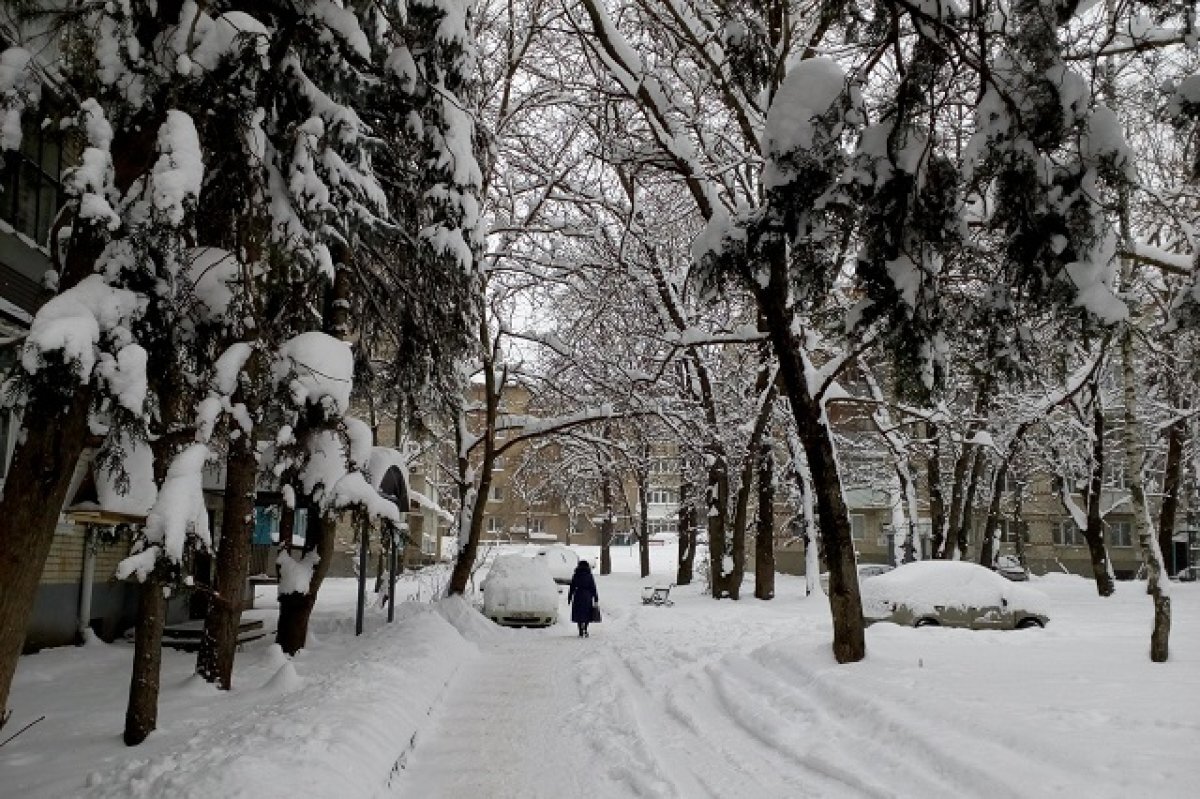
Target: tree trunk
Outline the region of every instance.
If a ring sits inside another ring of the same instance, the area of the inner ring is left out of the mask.
[[[612,571],[611,544],[613,535],[612,489],[607,470],[605,470],[602,481],[603,517],[601,531],[601,548],[600,575],[610,575]]]
[[[774,461],[773,448],[770,441],[765,441],[760,448],[758,472],[758,499],[755,539],[755,580],[754,597],[765,600],[773,599],[775,592],[774,536]]]
[[[497,355],[491,342],[491,334],[486,318],[480,318],[479,343],[484,354],[483,365],[485,409],[482,462],[479,471],[479,480],[474,499],[470,504],[469,479],[471,469],[465,441],[467,435],[465,413],[460,411],[456,434],[458,446],[458,477],[460,488],[459,551],[447,589],[448,595],[465,595],[476,561],[496,453],[496,427],[499,410],[500,390],[504,377],[503,372],[498,383],[495,364]],[[464,528],[467,537],[463,542]],[[463,518],[469,512],[471,517]]]
[[[833,654],[839,663],[858,662],[866,656],[864,627],[852,536],[831,434],[826,422],[823,408],[810,391],[799,343],[792,330],[793,316],[787,305],[787,255],[783,240],[769,242],[771,276],[766,286],[756,291],[756,298],[764,317],[779,364],[780,373],[800,440],[803,444],[812,481],[818,521],[830,577],[830,604],[833,627]]]
[[[710,452],[711,464],[708,471],[706,498],[706,511],[709,539],[709,571],[710,587],[713,598],[719,599],[728,595],[727,578],[724,571],[726,552],[728,545],[726,523],[729,486],[725,458],[719,451]]]
[[[650,574],[650,551],[648,516],[648,475],[644,472],[638,471],[638,489],[640,509],[639,514],[639,554],[640,578],[647,578]]]
[[[292,592],[279,595],[280,606],[276,642],[286,654],[293,655],[305,646],[310,618],[320,586],[329,569],[335,542],[335,518],[325,518],[316,506],[309,509],[305,551],[315,550],[319,559],[314,568],[307,592]]]
[[[1083,534],[1088,547],[1098,594],[1103,597],[1111,596],[1115,591],[1115,581],[1103,536],[1103,521],[1101,504],[1105,463],[1104,437],[1106,420],[1099,398],[1099,389],[1097,384],[1093,389],[1093,452],[1087,499],[1087,522]]]
[[[917,518],[918,508],[916,500],[916,491],[907,459],[902,467],[898,465],[896,471],[899,484],[903,496],[902,501],[904,506],[905,524],[901,563],[905,564],[917,561]]]
[[[155,729],[160,682],[161,648],[167,605],[163,592],[167,587],[161,565],[156,565],[140,588],[136,623],[135,648],[123,740],[130,746],[139,744]],[[153,453],[153,475],[156,486],[163,486],[173,460],[194,437],[194,429],[191,425],[191,391],[183,372],[178,369],[166,367],[174,353],[168,340],[158,339],[156,349],[149,354],[149,363],[162,365],[159,371],[148,371],[150,387],[161,408],[157,432],[150,445]],[[161,319],[149,324],[152,329],[167,330],[167,320]],[[159,564],[164,563],[165,555],[159,553]]]
[[[697,532],[696,527],[695,498],[695,486],[690,477],[691,473],[685,466],[681,471],[678,524],[677,530],[679,543],[678,547],[676,585],[689,585],[693,579]]]
[[[989,569],[993,568],[996,560],[995,541],[995,534],[999,524],[1004,483],[1007,472],[1007,461],[1003,460],[997,467],[993,480],[991,496],[980,547],[979,564]]]
[[[1168,573],[1172,575],[1184,564],[1175,563],[1173,538],[1175,529],[1183,461],[1183,444],[1186,431],[1186,419],[1178,419],[1168,427],[1168,439],[1163,481],[1163,494],[1159,518],[1159,546],[1164,558]]]
[[[217,553],[215,589],[205,621],[205,626],[197,661],[196,672],[205,680],[216,684],[220,690],[230,690],[242,609],[243,596],[248,574],[250,550],[253,535],[257,469],[256,446],[251,436],[242,435],[230,441],[221,529],[221,539]]]
[[[982,479],[985,462],[985,458],[981,448],[977,445],[972,445],[973,452],[972,465],[967,486],[962,499],[962,506],[959,516],[959,520],[954,541],[960,559],[967,559],[969,535],[973,517],[974,504],[978,486]],[[953,554],[948,543],[946,556],[948,560]]]
[[[164,586],[156,574],[152,572],[139,587],[139,601],[135,632],[135,645],[123,739],[127,746],[139,745],[157,727],[157,704],[160,686],[161,642],[167,605],[164,595]]]
[[[1141,436],[1141,427],[1136,405],[1137,396],[1132,327],[1127,324],[1121,341],[1122,358],[1125,465],[1129,480],[1129,488],[1134,517],[1134,524],[1147,574],[1147,592],[1153,599],[1154,617],[1151,637],[1150,654],[1152,662],[1164,662],[1168,659],[1171,618],[1171,602],[1169,594],[1161,587],[1165,578],[1162,555],[1157,538],[1154,534],[1144,491],[1144,446]]]
[[[59,514],[65,502],[86,433],[91,390],[80,390],[64,405],[62,396],[56,392],[44,389],[33,392],[26,422],[32,422],[34,413],[38,414],[37,423],[22,425],[0,502],[0,728],[9,717],[8,695],[25,638],[27,622],[33,606],[45,562],[50,550]]]
[[[931,550],[929,554],[932,559],[940,558],[946,534],[946,516],[944,496],[942,492],[941,479],[940,446],[940,428],[936,423],[930,422],[927,431],[930,450],[927,456],[926,465],[931,525]]]

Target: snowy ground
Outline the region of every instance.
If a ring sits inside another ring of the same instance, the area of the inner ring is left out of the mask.
[[[46,719],[0,750],[0,797],[470,797],[814,797],[1195,796],[1200,792],[1200,584],[1176,585],[1171,662],[1154,666],[1147,658],[1150,604],[1136,583],[1120,583],[1116,596],[1102,601],[1083,578],[1049,577],[1033,583],[1053,598],[1052,621],[1047,630],[980,632],[876,625],[868,629],[869,660],[847,667],[832,662],[827,602],[820,596],[804,598],[802,581],[781,576],[775,601],[712,602],[697,587],[675,588],[673,608],[640,605],[641,586],[670,580],[673,548],[655,548],[655,578],[639,580],[633,553],[619,550],[615,574],[597,579],[606,619],[583,641],[566,622],[544,631],[497,629],[462,604],[407,603],[394,626],[372,613],[367,636],[353,638],[353,580],[330,581],[321,593],[314,646],[291,662],[267,643],[251,644],[240,657],[233,693],[220,694],[190,676],[194,656],[166,653],[159,729],[143,746],[128,750],[119,740],[132,647],[120,644],[48,651],[22,659],[13,693],[17,714],[5,735],[44,713]],[[437,588],[436,580],[406,581],[398,596],[426,600]]]

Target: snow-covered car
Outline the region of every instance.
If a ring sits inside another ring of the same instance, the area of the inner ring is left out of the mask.
[[[970,562],[937,560],[909,563],[865,582],[862,586],[863,615],[866,622],[888,621],[905,626],[943,626],[976,629],[1020,629],[1045,626],[1049,620],[1049,600],[1041,591],[1011,582],[991,570]]]
[[[481,585],[484,597],[483,614],[499,625],[521,627],[545,627],[557,624],[559,601],[558,588],[543,558],[509,554],[496,557]]]
[[[561,584],[570,584],[572,577],[580,559],[577,553],[569,547],[564,545],[549,545],[538,550],[537,557],[544,560],[555,582]]]
[[[1017,556],[1013,555],[1000,555],[996,561],[996,572],[1006,579],[1019,582],[1029,580],[1029,575],[1026,569]]]
[[[895,567],[885,564],[858,564],[857,567],[858,578],[860,585],[864,580],[884,574],[892,570]],[[822,572],[819,577],[819,581],[824,592],[828,594],[829,588],[829,576],[828,572]]]

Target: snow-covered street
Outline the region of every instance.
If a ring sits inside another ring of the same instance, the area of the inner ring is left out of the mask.
[[[655,549],[654,577],[638,579],[632,552],[618,550],[615,574],[597,579],[606,620],[582,641],[565,621],[547,630],[498,629],[462,603],[406,603],[390,628],[376,609],[367,636],[353,638],[353,580],[332,581],[322,593],[315,646],[292,661],[263,641],[246,647],[232,694],[220,694],[190,677],[191,655],[166,653],[161,728],[137,750],[122,746],[119,730],[131,647],[121,644],[51,650],[23,659],[14,692],[21,717],[48,716],[0,751],[0,797],[447,797],[817,797],[1194,796],[1200,769],[1193,750],[1200,737],[1200,586],[1178,584],[1171,661],[1157,666],[1146,659],[1149,607],[1140,583],[1120,583],[1116,596],[1103,601],[1082,577],[1047,577],[1033,582],[1053,599],[1052,622],[1046,630],[982,632],[875,625],[868,629],[869,658],[860,664],[839,666],[831,659],[828,605],[822,596],[804,597],[803,580],[781,576],[776,600],[712,601],[696,586],[673,588],[674,607],[642,606],[642,585],[669,582],[673,548]]]

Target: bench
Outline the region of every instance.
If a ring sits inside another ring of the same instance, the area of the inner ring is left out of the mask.
[[[195,652],[199,650],[204,631],[204,620],[193,620],[165,626],[163,630],[162,646],[176,649],[186,652]],[[239,647],[245,643],[265,637],[266,633],[262,619],[245,619],[240,622],[237,639],[237,643]]]
[[[670,597],[670,591],[674,584],[666,586],[647,586],[643,587],[641,597],[643,605],[670,606],[674,604]]]

